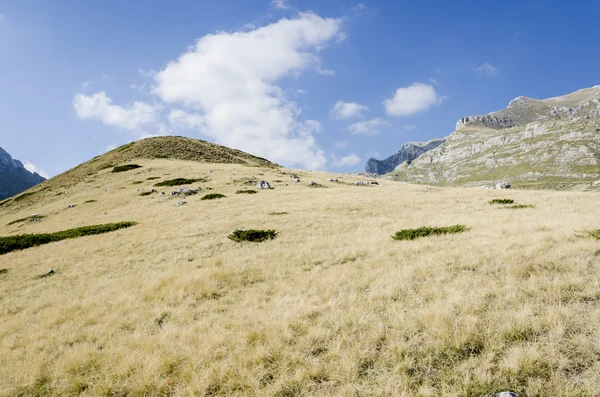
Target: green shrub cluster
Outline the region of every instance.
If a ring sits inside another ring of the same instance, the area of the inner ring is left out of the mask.
[[[34,234],[28,234],[0,237],[0,255],[19,250],[72,238],[101,234],[118,230],[123,228],[127,228],[136,224],[136,222],[122,222],[116,223],[87,226],[52,233]]]
[[[222,198],[225,198],[226,196],[222,194],[216,193],[209,193],[211,194],[207,194],[202,197],[201,200],[210,200]]]
[[[493,199],[488,202],[490,204],[513,204],[515,200],[511,199]]]
[[[425,226],[415,229],[404,229],[397,232],[392,237],[396,240],[413,240],[417,238],[424,237],[432,235],[438,235],[460,233],[469,230],[465,225],[458,224],[453,226],[443,227],[425,227]]]
[[[236,194],[254,194],[259,193],[255,190],[240,190],[236,191]]]
[[[268,240],[273,239],[277,236],[278,232],[274,230],[254,230],[252,229],[248,230],[244,230],[236,229],[232,234],[228,235],[228,238],[236,242],[242,242],[246,241],[253,242],[260,242]]]
[[[194,179],[176,178],[177,179],[166,180],[158,183],[154,185],[155,187],[174,186],[186,185],[191,184],[197,182],[206,182],[206,180],[201,178]]]
[[[114,173],[124,172],[142,167],[142,166],[135,164],[126,164],[128,165],[116,166],[114,167],[112,171]]]

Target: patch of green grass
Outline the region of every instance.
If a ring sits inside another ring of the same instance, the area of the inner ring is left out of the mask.
[[[142,192],[138,195],[143,196],[148,196],[152,194],[154,192],[148,191],[144,191],[146,192]]]
[[[90,200],[88,200],[83,203],[89,204],[90,203],[94,203],[98,201],[94,199]]]
[[[201,178],[194,179],[176,178],[177,179],[166,180],[158,183],[153,186],[157,187],[168,186],[173,186],[188,185],[197,182],[206,182],[206,180]]]
[[[287,215],[290,213],[286,212],[273,212],[269,213],[269,215]]]
[[[464,232],[470,229],[463,225],[458,224],[453,226],[443,227],[425,227],[425,226],[415,229],[404,229],[397,232],[391,237],[397,240],[413,240],[417,238],[429,236],[433,235],[437,235],[452,234]]]
[[[513,204],[515,200],[511,199],[493,199],[488,202],[490,204]]]
[[[141,184],[145,182],[143,181],[135,181],[131,183],[134,185]]]
[[[584,230],[575,235],[578,237],[591,237],[600,240],[600,229],[596,229],[598,230]]]
[[[531,208],[535,208],[535,205],[527,204],[517,204],[513,205],[509,205],[502,208],[513,209],[518,209]]]
[[[41,215],[36,215],[34,216],[27,217],[25,218],[21,218],[8,223],[7,226],[9,226],[15,224],[24,222],[30,220],[34,219],[37,220],[45,218],[45,216]]]
[[[137,222],[121,222],[119,223],[105,224],[88,226],[65,230],[53,233],[33,234],[28,234],[0,237],[0,255],[19,250],[72,238],[101,234],[106,233],[133,226]]]
[[[4,274],[8,273],[8,269],[2,268],[4,269],[0,269],[0,274]]]
[[[268,240],[273,239],[277,236],[278,232],[274,230],[256,230],[252,229],[248,230],[244,230],[236,229],[232,234],[228,235],[228,238],[236,242],[242,242],[246,241],[253,242],[260,242]]]
[[[21,201],[33,195],[38,192],[27,192],[29,193],[24,193],[14,198],[14,199],[12,200],[16,202]]]
[[[259,193],[255,190],[238,190],[237,189],[236,194],[254,194]]]
[[[126,164],[128,165],[116,166],[114,167],[112,171],[114,173],[124,172],[139,168],[143,167],[137,164]]]
[[[201,200],[210,200],[222,198],[225,198],[226,196],[222,194],[216,193],[209,193],[211,194],[207,194],[202,197]]]
[[[153,180],[161,179],[161,177],[151,177],[147,178],[148,181]]]

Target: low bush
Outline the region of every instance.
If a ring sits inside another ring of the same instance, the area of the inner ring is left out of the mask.
[[[8,226],[19,223],[22,223],[29,220],[33,221],[38,220],[45,218],[45,216],[41,215],[35,215],[33,216],[28,217],[24,218],[21,218],[10,222],[6,225]]]
[[[269,213],[269,215],[287,215],[290,213],[286,212],[273,212]]]
[[[143,167],[142,166],[135,164],[126,164],[128,165],[116,166],[114,167],[112,171],[114,173],[124,172],[139,168]]]
[[[90,200],[88,200],[83,203],[89,204],[87,203],[94,203],[98,201],[94,199]]]
[[[240,190],[236,191],[236,194],[254,194],[259,193],[255,190]]]
[[[268,240],[273,239],[277,236],[278,232],[274,230],[256,230],[252,229],[248,230],[244,230],[236,229],[232,234],[228,235],[229,239],[236,242],[242,242],[246,241],[251,242],[262,242]]]
[[[137,222],[121,222],[117,223],[96,225],[81,227],[52,233],[34,234],[28,234],[0,237],[0,255],[15,251],[59,241],[66,239],[81,237],[106,233],[133,226]]]
[[[151,177],[147,178],[148,181],[153,180],[161,179],[161,177]]]
[[[509,205],[502,208],[513,209],[518,209],[531,208],[535,208],[535,205],[527,204],[517,204],[513,205]]]
[[[134,185],[141,184],[145,182],[143,181],[135,181],[131,183]]]
[[[143,196],[148,196],[152,194],[154,192],[148,191],[144,192],[142,192],[138,195]]]
[[[453,226],[443,227],[425,227],[425,226],[415,229],[404,229],[397,232],[392,237],[396,240],[413,240],[417,238],[429,236],[434,235],[439,235],[459,233],[469,230],[465,225],[458,224]]]
[[[488,202],[490,204],[513,204],[515,200],[511,199],[493,199]]]
[[[177,179],[166,180],[158,183],[153,186],[157,187],[170,186],[175,186],[188,185],[197,182],[206,182],[206,180],[201,178],[194,179],[176,178]]]
[[[598,230],[585,230],[581,232],[584,234],[578,234],[577,237],[591,237],[600,240],[600,229],[596,229]]]
[[[209,193],[211,194],[207,194],[202,197],[201,200],[210,200],[222,198],[225,198],[226,196],[222,194],[216,193]]]

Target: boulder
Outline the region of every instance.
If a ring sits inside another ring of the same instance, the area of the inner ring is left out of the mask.
[[[511,187],[510,183],[505,181],[503,182],[497,183],[495,187],[497,189],[510,189]]]
[[[256,188],[263,189],[270,189],[271,187],[269,183],[270,182],[264,181],[260,181],[256,184]]]
[[[518,394],[511,391],[504,391],[495,394],[495,397],[518,397]]]

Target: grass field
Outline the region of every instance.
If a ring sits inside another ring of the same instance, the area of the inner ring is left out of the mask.
[[[223,164],[205,164],[159,159],[137,161],[143,167],[114,175],[107,167],[59,195],[34,196],[0,207],[0,226],[41,212],[46,218],[2,227],[1,236],[51,232],[90,225],[133,221],[139,223],[132,228],[48,244],[0,256],[0,300],[0,396],[488,396],[507,389],[525,396],[596,396],[600,388],[600,240],[576,236],[579,231],[600,229],[600,202],[596,193],[442,188],[432,188],[380,180],[379,187],[327,182],[332,177],[355,183],[358,177]],[[186,197],[186,206],[177,206],[178,196],[139,196],[138,188],[151,190],[156,179],[182,178],[211,180],[194,184],[226,195],[225,199],[201,201],[201,195]],[[396,242],[391,236],[402,229],[465,225],[469,231]],[[277,238],[258,243],[236,243],[227,237],[237,229],[277,230]],[[233,182],[253,177],[266,181],[283,180],[256,194],[234,194],[247,186]],[[507,197],[536,207],[511,211],[487,203],[493,199]],[[296,183],[282,172],[297,173],[303,182]],[[329,189],[309,188],[312,179]],[[52,277],[37,277],[53,269]]]

